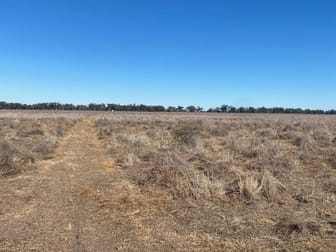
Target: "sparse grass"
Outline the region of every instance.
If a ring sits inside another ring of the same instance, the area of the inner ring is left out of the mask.
[[[183,216],[183,227],[184,231],[195,229],[204,231],[214,240],[224,238],[234,241],[237,246],[223,246],[235,250],[257,250],[270,251],[272,247],[280,250],[289,251],[296,248],[300,250],[313,250],[327,244],[331,247],[330,239],[336,237],[334,226],[325,223],[336,218],[336,195],[334,186],[335,168],[335,134],[336,118],[320,116],[318,120],[312,116],[278,115],[230,115],[220,116],[204,115],[194,116],[189,114],[184,116],[160,114],[159,119],[150,115],[124,113],[112,118],[106,116],[103,127],[112,126],[125,129],[106,134],[101,139],[107,143],[107,149],[134,184],[141,186],[146,191],[167,191],[176,201],[175,207],[180,208],[178,216]],[[312,242],[301,243],[306,238]],[[300,215],[289,215],[300,211]],[[222,220],[218,220],[215,216],[222,216]]]
[[[247,115],[185,114],[117,113],[88,114],[96,117],[97,141],[105,147],[109,158],[108,171],[102,175],[108,178],[109,183],[98,181],[93,192],[85,192],[89,198],[96,198],[106,218],[112,218],[111,212],[119,217],[115,224],[122,223],[127,217],[128,229],[141,229],[136,238],[144,241],[148,248],[159,250],[161,241],[174,245],[169,250],[195,251],[336,251],[336,187],[336,118],[332,116],[276,115]],[[64,118],[27,117],[9,116],[0,119],[0,155],[1,173],[25,172],[25,167],[49,156],[57,146],[57,142],[64,136],[74,120],[82,117],[69,115]],[[123,182],[117,191],[107,190],[114,187],[115,180],[122,178]]]
[[[53,152],[57,145],[58,138],[64,136],[67,130],[74,122],[77,118],[72,119],[63,117],[42,117],[36,112],[35,117],[19,117],[13,120],[8,113],[8,117],[2,118],[0,116],[0,123],[1,127],[0,132],[1,148],[0,152],[1,160],[1,175],[14,175],[29,168],[33,168],[33,164],[38,160],[47,158]],[[20,115],[20,111],[16,113]]]

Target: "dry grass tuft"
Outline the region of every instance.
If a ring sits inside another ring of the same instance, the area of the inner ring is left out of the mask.
[[[34,150],[35,152],[40,153],[45,156],[51,153],[54,149],[57,143],[57,138],[54,136],[47,135],[39,144],[38,144]]]
[[[19,167],[15,164],[15,158],[14,154],[15,150],[13,148],[8,142],[3,141],[1,142],[0,143],[0,174],[5,175],[13,175],[19,173],[20,171]]]
[[[299,147],[300,150],[306,151],[310,151],[314,150],[317,146],[315,141],[314,140],[310,135],[304,134],[298,134],[298,135],[294,140],[294,142],[293,142],[295,146]]]
[[[258,173],[256,174],[252,174],[248,175],[243,178],[240,178],[239,185],[239,190],[241,195],[245,199],[249,201],[257,199],[261,196],[263,196],[270,202],[276,202],[279,198],[279,194],[281,190],[285,190],[285,186],[277,179],[274,177],[270,171],[266,171],[262,174]]]
[[[276,226],[277,230],[281,235],[290,236],[295,236],[302,234],[316,234],[318,235],[320,233],[321,229],[320,225],[311,221],[305,220],[301,217],[295,216],[288,216],[284,217],[278,222]]]
[[[245,199],[250,200],[256,199],[258,197],[262,190],[263,186],[259,179],[257,175],[249,175],[239,181],[239,189],[241,196],[243,196]]]
[[[200,134],[201,130],[199,125],[194,123],[181,123],[174,131],[174,138],[176,142],[188,148],[196,148],[200,143]]]
[[[197,200],[204,197],[212,197],[216,193],[221,194],[220,190],[223,191],[218,184],[213,182],[207,177],[192,167],[180,156],[176,154],[172,153],[165,156],[156,162],[156,166],[149,170],[147,177],[142,182],[148,186],[159,185],[157,186],[168,188],[171,193],[176,197],[187,199],[187,198],[191,198]]]
[[[280,189],[281,190],[285,190],[285,186],[277,179],[272,175],[270,171],[265,171],[262,178],[263,195],[265,196],[268,201],[272,202],[276,202],[279,198]]]

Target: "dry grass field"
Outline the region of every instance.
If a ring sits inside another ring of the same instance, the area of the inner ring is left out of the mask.
[[[316,115],[209,114],[201,113],[125,113],[0,111],[0,251],[336,251],[336,117]]]

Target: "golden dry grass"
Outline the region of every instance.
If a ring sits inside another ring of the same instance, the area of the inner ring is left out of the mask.
[[[0,167],[0,174],[5,175],[12,175],[33,167],[35,162],[42,159],[48,158],[57,145],[57,142],[59,138],[63,137],[68,128],[75,123],[75,119],[60,117],[56,118],[52,117],[40,117],[38,112],[35,117],[22,117],[14,118],[13,115],[7,118],[7,113],[0,116]]]
[[[76,150],[69,154],[70,166],[83,165],[82,170],[67,170],[65,162],[61,171],[69,171],[71,186],[64,185],[64,192],[71,191],[73,197],[80,199],[83,215],[100,220],[100,224],[93,222],[91,227],[101,231],[96,234],[97,247],[102,251],[260,251],[336,251],[336,117],[311,115],[236,115],[184,113],[78,113],[51,113],[49,117],[36,112],[28,116],[22,112],[9,116],[7,112],[0,117],[2,141],[6,141],[1,148],[0,162],[8,162],[25,173],[27,164],[14,157],[4,158],[11,148],[20,149],[20,153],[32,153],[36,168],[43,169],[39,161],[49,156],[51,162],[57,162],[58,154],[54,157],[49,155],[57,148],[52,143],[64,140],[61,149],[71,152],[71,146],[63,146],[78,140],[80,145],[73,145]],[[95,121],[92,125],[80,120],[88,116]],[[6,240],[0,235],[0,245],[6,248]],[[58,180],[61,173],[55,171],[53,179]],[[86,234],[81,239],[94,239]],[[16,175],[1,178],[6,181]],[[83,160],[90,159],[86,168]],[[98,163],[100,168],[89,168]],[[103,225],[108,225],[109,229],[103,229]]]
[[[175,208],[170,214],[180,221],[180,228],[190,235],[197,230],[197,234],[201,236],[196,238],[200,245],[199,250],[288,250],[332,251],[336,249],[335,244],[336,232],[334,223],[336,216],[335,178],[336,174],[335,158],[336,150],[336,117],[329,116],[281,115],[226,115],[186,114],[182,116],[165,114],[130,114],[102,115],[95,125],[110,133],[102,137],[108,151],[120,168],[125,170],[132,181],[146,191],[150,192],[159,190],[169,194],[174,198],[174,203],[166,201],[166,209]]]

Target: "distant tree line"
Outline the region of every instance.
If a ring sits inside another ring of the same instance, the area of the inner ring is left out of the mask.
[[[256,107],[237,107],[226,105],[222,105],[222,106],[214,108],[210,108],[207,112],[229,113],[261,113],[292,114],[336,114],[336,110],[332,109],[331,110],[311,109],[292,108],[274,107],[270,108],[262,107],[254,108]]]
[[[28,104],[14,103],[0,102],[0,109],[17,110],[68,110],[91,111],[132,111],[155,112],[163,112],[167,109],[163,106],[158,105],[158,106],[141,105],[133,104],[128,105],[112,104],[107,104],[101,103],[97,104],[95,103],[91,103],[87,105],[75,105],[66,103],[64,104],[56,102],[46,103]]]
[[[154,105],[132,104],[126,105],[98,103],[100,104],[92,103],[85,105],[75,105],[66,103],[64,104],[56,102],[31,104],[0,102],[0,109],[13,110],[67,110],[90,111],[124,111],[147,112],[197,112],[220,113],[271,113],[298,114],[336,114],[336,110],[333,109],[329,110],[311,109],[291,108],[275,107],[271,108],[261,107],[257,108],[253,107],[236,107],[228,105],[224,105],[206,110],[206,112],[202,107],[190,105],[186,107],[182,106],[170,106],[166,107],[159,105]]]

